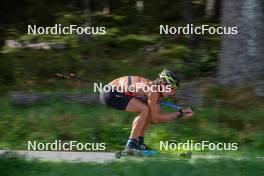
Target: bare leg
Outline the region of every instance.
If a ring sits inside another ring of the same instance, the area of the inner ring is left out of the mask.
[[[150,117],[148,117],[146,122],[143,127],[142,131],[141,131],[139,136],[144,136],[145,135],[145,131],[146,131],[151,122],[151,121]]]
[[[139,112],[139,115],[134,119],[130,136],[130,138],[135,139],[139,136],[140,136],[143,129],[147,121],[149,115],[149,111],[148,106],[139,100],[133,98],[129,103],[127,106],[126,111],[133,112]]]

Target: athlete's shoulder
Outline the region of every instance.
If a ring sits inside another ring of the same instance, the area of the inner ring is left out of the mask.
[[[150,82],[151,80],[147,78],[140,76],[134,75],[132,76],[131,76],[133,80],[136,80],[138,82]]]

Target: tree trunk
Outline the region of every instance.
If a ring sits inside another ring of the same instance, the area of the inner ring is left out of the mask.
[[[86,0],[82,1],[84,2],[84,13],[86,20],[82,27],[88,27],[92,25],[91,18],[91,13],[90,0]],[[80,44],[81,43],[86,43],[90,41],[91,37],[91,35],[89,34],[82,33],[79,37]]]
[[[137,0],[136,3],[136,7],[138,12],[141,13],[143,11],[144,5],[144,1],[142,0]]]
[[[192,1],[190,0],[183,0],[182,3],[182,15],[186,24],[193,24],[193,20],[192,5]],[[189,45],[191,46],[195,46],[197,43],[199,38],[198,35],[194,34],[191,34],[191,40],[189,41]]]
[[[222,35],[222,44],[220,60],[218,74],[218,79],[221,84],[228,85],[242,86],[247,84],[254,85],[259,85],[254,89],[259,89],[259,86],[263,85],[263,80],[264,76],[263,74],[264,62],[263,31],[264,25],[262,10],[260,0],[236,0],[238,1],[223,0],[222,9],[221,20],[222,26],[238,26],[238,34],[230,35]]]
[[[216,0],[207,0],[206,4],[205,13],[205,17],[210,18],[214,16],[215,16],[215,10]]]
[[[110,0],[104,0],[103,3],[103,14],[108,15],[106,14],[110,14]]]

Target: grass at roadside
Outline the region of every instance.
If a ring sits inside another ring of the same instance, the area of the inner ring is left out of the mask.
[[[136,114],[116,110],[99,105],[85,105],[70,103],[66,103],[55,101],[45,102],[31,106],[23,107],[11,105],[6,98],[1,98],[0,111],[0,149],[27,149],[27,140],[42,142],[53,142],[56,140],[60,140],[64,141],[75,140],[79,142],[105,142],[108,150],[117,150],[122,148],[126,141],[130,131],[130,125]],[[146,135],[146,143],[155,148],[159,148],[159,141],[176,140],[179,142],[186,142],[186,140],[192,140],[195,142],[206,140],[212,142],[237,142],[239,147],[238,153],[245,152],[250,154],[263,155],[263,121],[261,114],[263,114],[263,108],[259,107],[251,109],[240,109],[223,107],[209,107],[201,109],[197,109],[195,113],[195,117],[187,122],[180,120],[176,120],[166,123],[151,125]],[[165,108],[166,112],[172,109]]]
[[[121,176],[125,175],[128,176],[132,175],[143,176],[156,176],[161,175],[165,176],[190,175],[202,175],[207,176],[212,175],[231,175],[235,176],[246,175],[263,175],[264,172],[263,167],[264,162],[260,160],[177,160],[173,159],[167,160],[141,160],[137,161],[133,160],[129,160],[125,162],[121,162],[95,163],[74,163],[52,162],[46,162],[34,160],[26,160],[14,157],[0,157],[0,163],[1,175],[6,176],[6,175],[13,176],[33,176],[37,175],[42,176],[73,175],[77,176],[81,175],[112,176]]]

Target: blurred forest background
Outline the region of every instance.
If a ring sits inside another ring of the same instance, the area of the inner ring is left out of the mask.
[[[95,102],[91,103],[60,101],[58,97],[62,95],[69,99],[74,95],[83,96],[90,95],[93,87],[82,82],[58,79],[55,73],[73,73],[93,82],[107,82],[117,77],[125,75],[140,75],[154,80],[164,67],[181,73],[185,80],[179,96],[184,100],[172,99],[180,103],[192,104],[195,108],[195,117],[187,122],[177,120],[164,124],[151,126],[146,137],[147,143],[151,143],[158,147],[159,141],[173,139],[182,140],[191,139],[195,141],[208,140],[214,142],[239,142],[239,153],[263,154],[264,140],[263,121],[264,67],[264,53],[263,40],[264,18],[263,14],[264,0],[239,0],[235,1],[221,0],[183,0],[177,1],[159,0],[76,0],[72,1],[58,0],[54,1],[50,0],[24,0],[16,1],[10,0],[1,4],[0,17],[0,118],[0,149],[26,149],[28,140],[36,140],[44,142],[52,142],[57,139],[83,141],[106,142],[108,150],[120,149],[125,143],[129,134],[130,123],[136,115],[107,108]],[[238,26],[239,35],[159,35],[159,25],[184,26],[191,23],[197,26],[205,24],[213,26]],[[75,24],[81,26],[106,26],[106,35],[27,35],[27,25],[52,26],[56,24],[68,25]],[[18,103],[12,101],[19,91],[25,97]],[[27,96],[40,101],[27,102]],[[164,111],[173,111],[168,108],[162,107]],[[55,48],[49,48],[50,43],[54,44]]]

